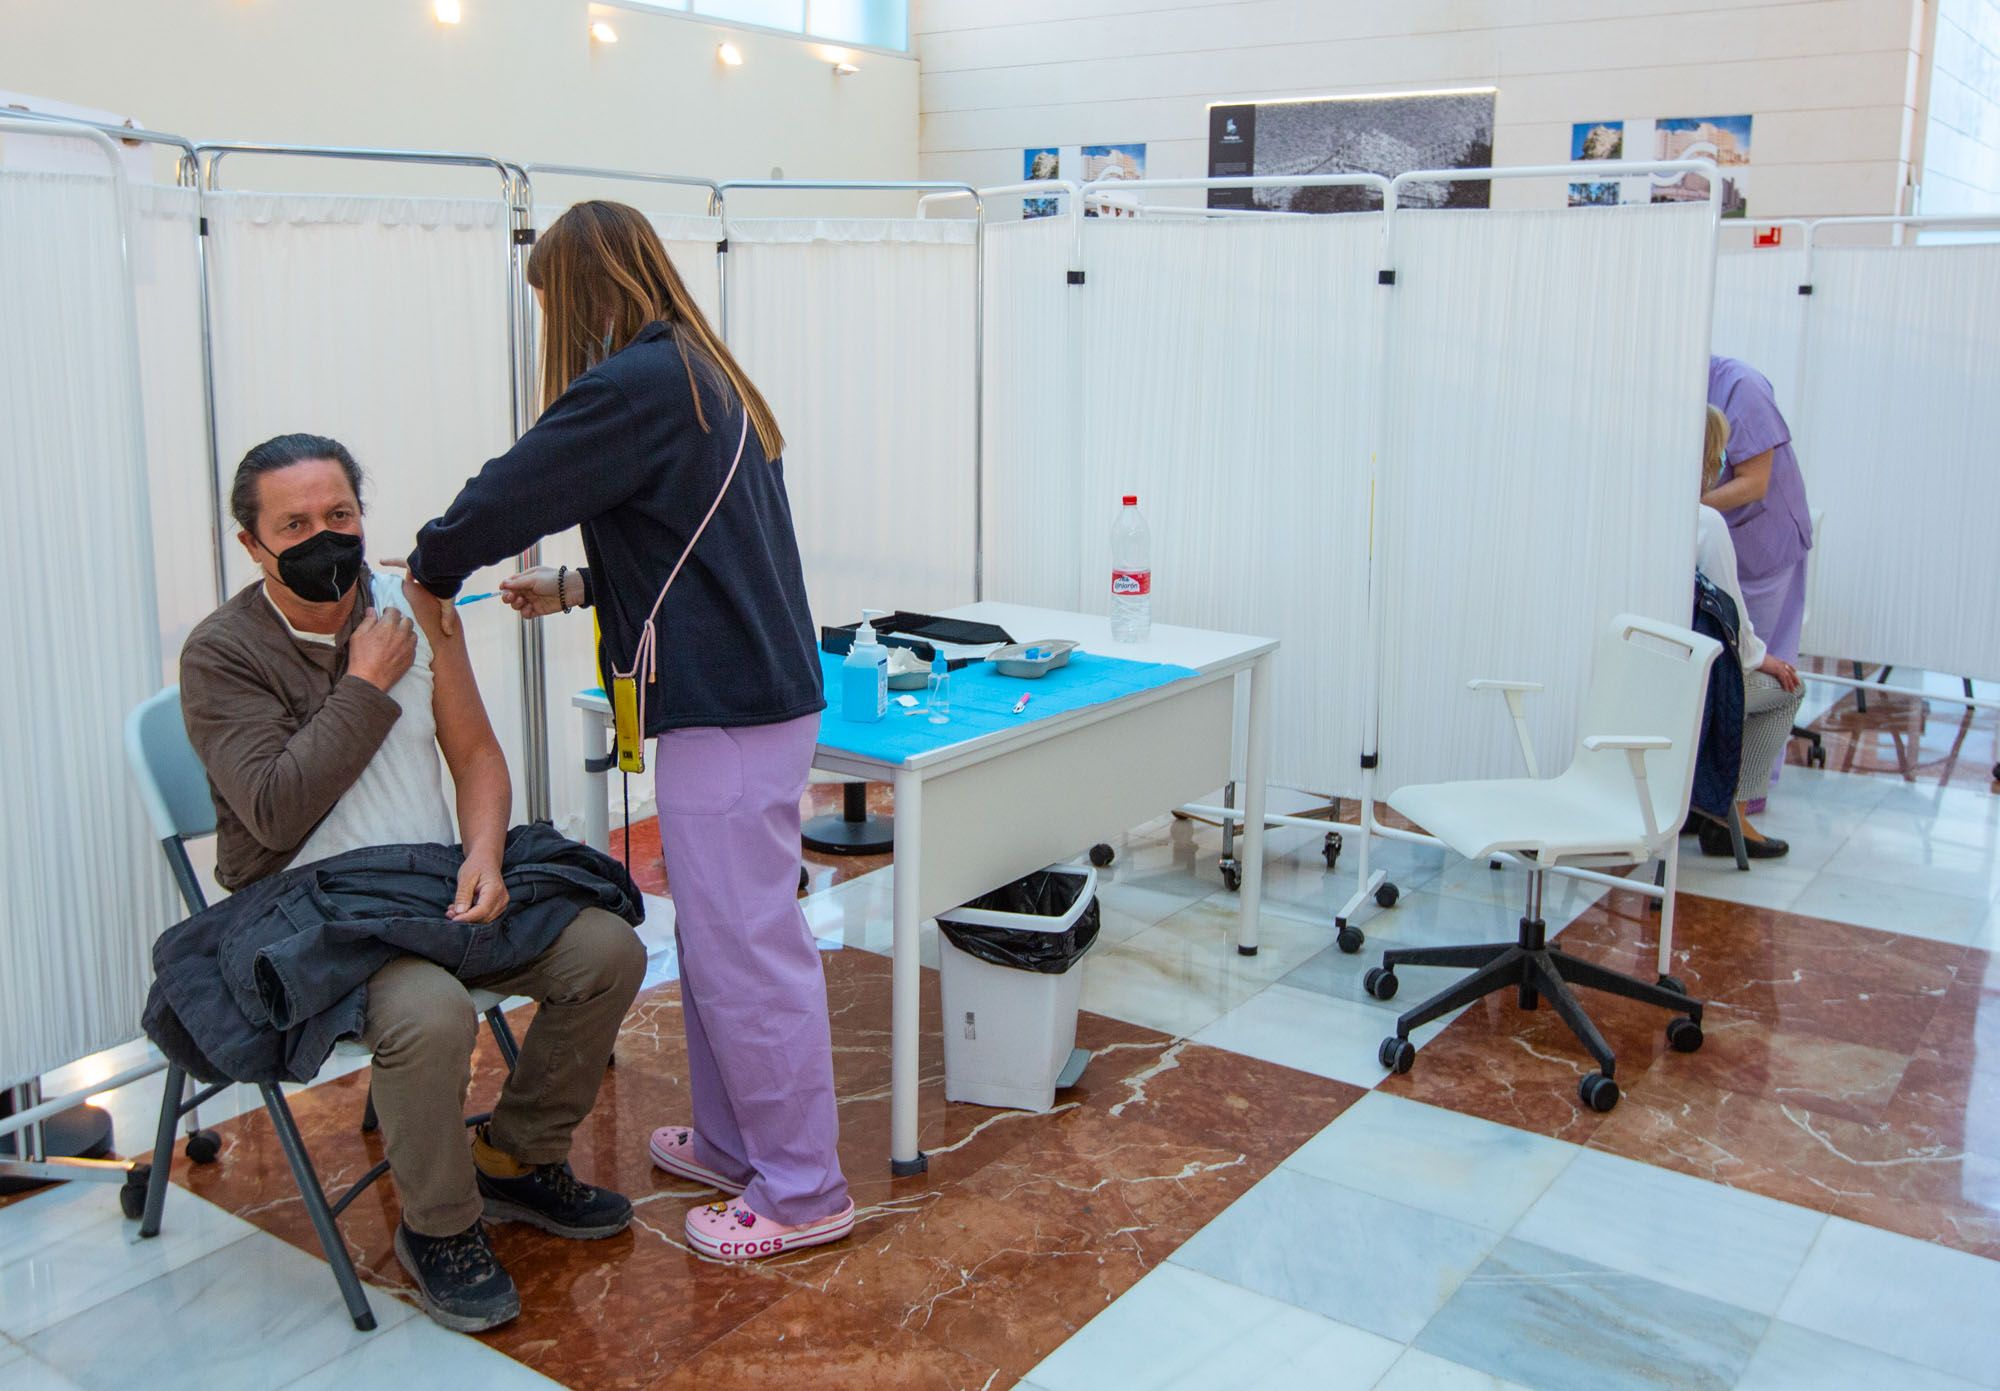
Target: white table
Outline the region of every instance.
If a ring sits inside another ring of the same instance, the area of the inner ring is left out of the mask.
[[[1107,617],[980,602],[947,611],[950,616],[998,624],[1021,642],[1071,638],[1091,653],[1191,667],[1198,676],[949,745],[896,764],[847,752],[838,746],[838,721],[830,721],[813,757],[816,768],[894,786],[894,927],[892,955],[892,1167],[899,1176],[923,1171],[927,1163],[918,1146],[920,926],[924,920],[1209,792],[1229,780],[1237,675],[1250,672],[1237,948],[1246,955],[1257,951],[1269,737],[1272,639],[1156,625],[1145,644],[1114,643]],[[600,767],[586,771],[586,841],[602,850],[609,847],[607,800]],[[603,695],[592,690],[572,698],[584,721],[586,751],[605,750],[611,712]]]

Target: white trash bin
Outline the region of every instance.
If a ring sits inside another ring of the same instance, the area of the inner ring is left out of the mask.
[[[1090,914],[1084,953],[1096,936],[1096,873],[1089,867],[1058,865],[1037,873],[1081,880],[1080,890],[1062,916],[1027,915],[966,906],[938,915],[946,1096],[949,1101],[1044,1112],[1053,1108],[1056,1090],[1075,1083],[1090,1055],[1075,1046],[1081,980],[1080,955],[1058,973],[994,964],[954,945],[947,925],[1064,935]]]

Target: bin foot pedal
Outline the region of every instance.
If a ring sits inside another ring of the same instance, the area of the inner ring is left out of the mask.
[[[1055,1080],[1055,1086],[1058,1091],[1076,1085],[1092,1056],[1089,1050],[1080,1047],[1074,1049]]]

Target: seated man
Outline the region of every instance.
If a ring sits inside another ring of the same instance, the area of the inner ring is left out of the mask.
[[[364,561],[360,472],[350,453],[333,439],[287,434],[255,447],[238,466],[230,499],[242,542],[263,574],[194,629],[182,653],[182,703],[189,736],[210,777],[218,820],[218,880],[232,891],[291,866],[374,845],[463,842],[464,862],[448,917],[457,922],[491,922],[508,907],[501,862],[511,803],[510,775],[480,698],[461,632],[445,636],[436,600],[391,572],[369,573]],[[645,950],[627,923],[599,907],[584,908],[553,946],[522,969],[467,982],[421,957],[399,956],[368,980],[363,1041],[373,1054],[372,1088],[403,1210],[394,1247],[432,1318],[460,1332],[491,1328],[519,1314],[518,1294],[490,1247],[480,1218],[523,1221],[564,1237],[593,1240],[623,1231],[633,1212],[625,1197],[578,1182],[566,1162],[573,1130],[592,1107],[622,1020],[644,977]],[[462,1122],[478,1023],[467,985],[537,998],[541,1005],[489,1122],[467,1143]],[[458,835],[441,784],[439,749],[455,782]]]

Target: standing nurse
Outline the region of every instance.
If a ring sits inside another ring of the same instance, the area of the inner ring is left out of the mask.
[[[655,1164],[736,1196],[686,1215],[689,1241],[714,1259],[748,1259],[838,1240],[852,1231],[854,1210],[839,1163],[828,1010],[819,953],[796,900],[802,797],[825,701],[780,457],[783,441],[769,406],[701,314],[644,215],[619,203],[583,202],[566,211],[537,241],[526,271],[543,309],[542,415],[532,429],[468,483],[445,514],[421,529],[409,572],[438,599],[451,599],[472,571],[519,553],[539,538],[580,525],[588,569],[537,568],[502,582],[507,602],[531,619],[594,604],[601,624],[603,677],[637,668],[645,735],[655,737],[658,820],[676,916],[693,1123],[663,1127],[651,1139]],[[657,606],[658,663],[642,662],[648,618]]]
[[[1789,428],[1776,405],[1770,382],[1760,372],[1740,360],[1712,355],[1707,403],[1721,411],[1729,424],[1726,463],[1717,485],[1701,497],[1702,504],[1721,512],[1728,526],[1749,619],[1771,654],[1794,666],[1797,662],[1805,604],[1806,556],[1813,542],[1802,476],[1793,450]],[[1775,783],[1782,750],[1770,772]],[[1762,810],[1761,798],[1749,806],[1750,811]]]

